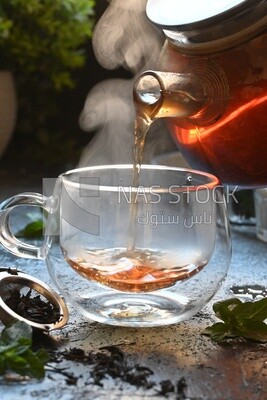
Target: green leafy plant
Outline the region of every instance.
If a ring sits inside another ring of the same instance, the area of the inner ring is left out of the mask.
[[[241,337],[250,340],[262,342],[267,342],[267,326],[264,320],[267,319],[267,297],[254,302],[243,302],[236,298],[232,298],[220,302],[214,303],[213,308],[216,316],[223,321],[214,324],[206,329],[203,334],[210,336],[213,341],[222,342],[230,338]]]
[[[19,163],[43,167],[49,157],[54,159],[49,163],[53,165],[77,164],[77,141],[77,132],[68,126],[64,126],[65,117],[64,100],[71,102],[71,91],[75,88],[79,78],[78,69],[84,66],[87,58],[86,50],[92,34],[94,23],[94,10],[95,0],[1,0],[0,5],[0,70],[8,70],[13,73],[17,94],[18,111],[16,128],[11,149],[11,160],[15,157]]]
[[[0,7],[0,69],[13,71],[23,80],[30,80],[38,81],[39,85],[57,89],[67,86],[74,86],[70,71],[83,65],[85,60],[84,51],[84,45],[86,41],[92,34],[94,0],[1,0]]]
[[[41,238],[43,234],[44,226],[43,221],[42,219],[38,219],[38,220],[28,223],[23,229],[19,230],[16,234],[17,237],[24,238],[30,238],[34,239]]]
[[[37,211],[31,212],[26,213],[26,216],[29,222],[26,223],[21,229],[16,232],[15,231],[15,236],[19,238],[35,239],[39,239],[43,237],[45,227],[44,216],[42,215],[43,211],[41,209],[37,209]]]
[[[21,321],[17,321],[12,325],[3,329],[0,338],[0,375],[3,375],[11,371],[15,372],[21,375],[40,379],[44,377],[45,373],[45,365],[49,359],[48,353],[44,349],[40,349],[36,352],[32,352],[32,327]]]

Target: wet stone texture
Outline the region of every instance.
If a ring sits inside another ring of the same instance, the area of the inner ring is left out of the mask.
[[[7,400],[19,399],[24,400],[38,399],[55,400],[89,399],[100,400],[151,400],[155,399],[186,400],[267,400],[267,344],[258,344],[240,340],[221,345],[211,342],[210,338],[200,334],[206,327],[215,321],[212,312],[212,305],[214,301],[231,297],[230,288],[234,285],[258,284],[267,286],[267,244],[256,239],[253,227],[234,227],[232,231],[233,247],[233,256],[228,276],[217,294],[212,300],[199,314],[187,321],[173,326],[159,328],[139,329],[123,328],[107,326],[85,320],[70,307],[70,321],[67,327],[44,338],[38,339],[38,344],[42,341],[50,350],[52,358],[47,371],[45,379],[16,382],[0,380],[0,399]],[[15,266],[53,286],[50,281],[45,265],[42,261],[19,259],[0,249],[0,266]]]

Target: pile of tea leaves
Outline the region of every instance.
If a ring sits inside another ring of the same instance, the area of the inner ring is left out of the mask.
[[[60,317],[60,313],[59,308],[54,306],[51,302],[42,298],[39,294],[34,294],[31,288],[24,296],[19,289],[14,288],[10,291],[10,295],[5,300],[6,305],[16,313],[22,317],[26,319],[37,323],[44,324],[50,324],[59,321]]]

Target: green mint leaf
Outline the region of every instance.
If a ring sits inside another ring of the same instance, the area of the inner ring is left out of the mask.
[[[250,319],[260,321],[264,321],[267,317],[267,298],[263,298],[263,299],[253,302],[247,302],[239,304],[233,311],[236,316],[238,316],[238,319],[242,320],[243,319]]]
[[[46,362],[47,362],[49,358],[44,349],[39,353],[35,353],[30,349],[26,349],[23,353],[17,354],[17,349],[13,349],[13,351],[7,352],[4,356],[5,358],[6,370],[12,370],[19,374],[28,376],[36,378],[43,378],[45,374],[45,370],[44,366]]]
[[[263,342],[263,343],[267,342],[267,326],[264,322],[250,319],[245,319],[247,320],[243,320],[243,323],[236,330],[236,334],[239,336],[250,340]]]
[[[214,341],[221,342],[229,338],[238,337],[256,341],[267,342],[267,326],[264,322],[267,316],[267,298],[262,299],[254,302],[246,302],[242,303],[239,299],[233,298],[218,302],[213,305],[213,309],[217,317],[223,320],[226,323],[216,323],[204,331],[204,334],[208,334]]]
[[[18,321],[11,326],[3,329],[0,339],[0,374],[2,375],[11,370],[21,375],[25,375],[39,379],[44,377],[45,371],[45,363],[50,359],[47,353],[44,349],[40,349],[35,353],[31,350],[32,342],[32,328],[22,321]]]
[[[12,344],[13,342],[17,342],[20,338],[29,339],[31,345],[32,335],[32,329],[29,325],[22,321],[18,321],[8,327],[4,328],[1,334],[0,343]]]
[[[25,353],[24,355],[24,359],[26,363],[26,367],[24,370],[24,374],[35,378],[40,378],[44,377],[44,365],[42,364],[31,350],[30,350]]]
[[[0,357],[2,353],[5,353],[12,350],[13,349],[17,346],[17,342],[15,342],[11,344],[1,344],[0,347]]]
[[[27,373],[27,366],[28,366],[27,362],[24,357],[20,356],[18,356],[15,354],[13,354],[12,357],[8,357],[8,358],[6,361],[6,362],[8,369],[13,371],[17,373],[22,375],[26,375]]]
[[[30,339],[25,338],[21,338],[17,341],[16,346],[16,353],[17,355],[24,354],[27,350],[31,348],[32,342]]]
[[[239,305],[243,303],[240,300],[236,298],[232,298],[214,303],[213,308],[214,311],[216,316],[220,319],[226,322],[230,322],[233,318],[233,314],[232,311]]]
[[[41,362],[45,364],[46,363],[50,360],[50,357],[46,350],[43,349],[39,349],[35,354]]]
[[[16,238],[17,237],[32,238],[40,238],[43,236],[44,224],[42,219],[41,219],[28,223],[22,230],[21,230],[15,233]]]
[[[45,350],[42,349],[35,353],[31,351],[28,351],[25,357],[29,365],[29,368],[30,376],[39,379],[43,378],[45,374],[45,365],[49,359],[49,357]]]
[[[219,322],[220,323],[216,323],[210,327],[207,327],[202,334],[210,336],[212,340],[219,342],[223,342],[225,339],[229,337],[229,334],[232,338],[232,334],[229,326],[226,324]]]

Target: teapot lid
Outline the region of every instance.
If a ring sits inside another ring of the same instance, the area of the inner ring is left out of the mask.
[[[182,48],[186,51],[197,53],[222,50],[248,40],[265,31],[267,26],[267,0],[170,0],[148,0],[146,10],[147,15],[150,21],[162,28],[166,36],[173,44]]]
[[[238,5],[241,5],[248,2],[245,0],[222,0],[218,1],[210,0],[168,0],[168,4],[165,0],[148,0],[146,11],[149,19],[156,24],[162,26],[162,27],[179,26],[190,24],[208,19],[226,12],[230,10],[234,11]]]

